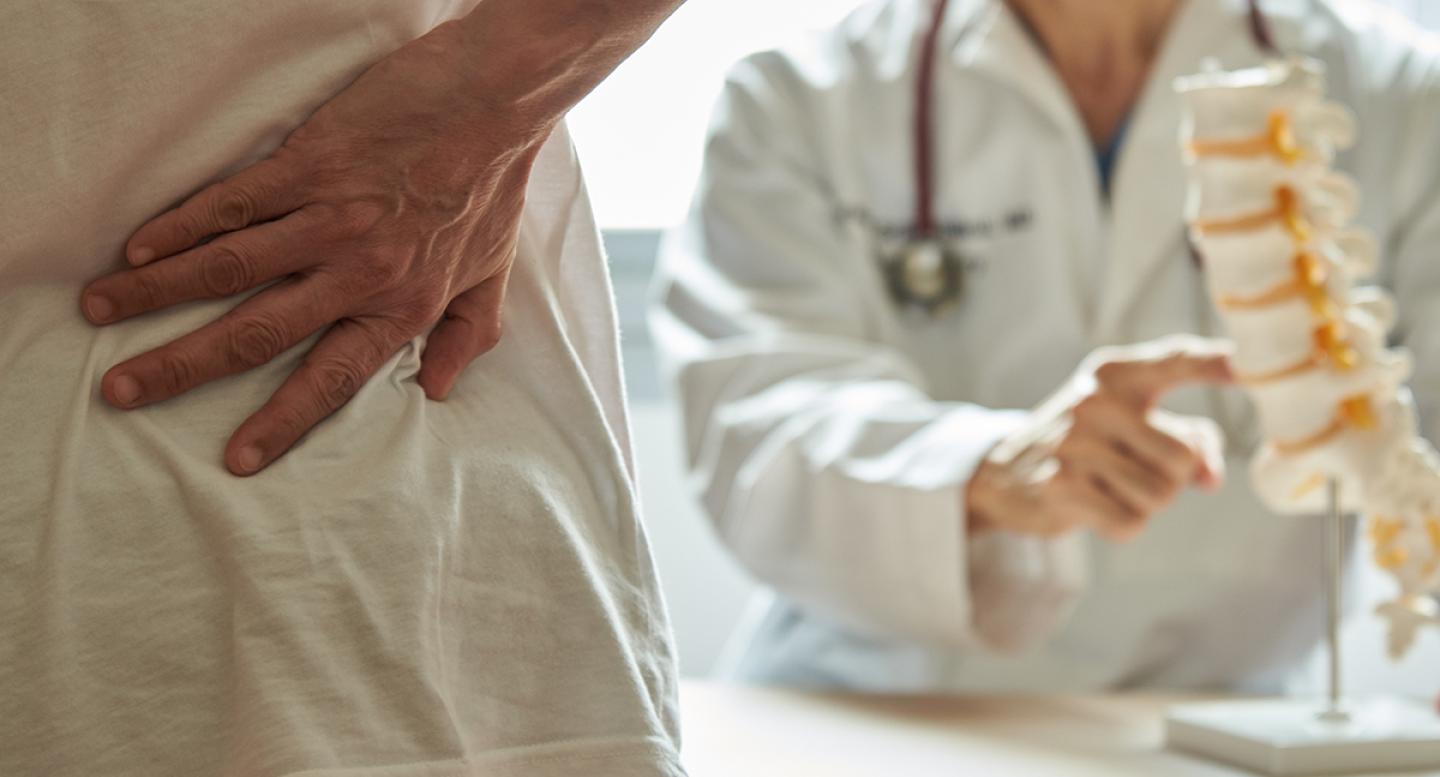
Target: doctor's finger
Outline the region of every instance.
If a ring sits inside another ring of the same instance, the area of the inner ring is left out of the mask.
[[[1087,475],[1103,486],[1134,513],[1140,516],[1152,514],[1170,502],[1178,492],[1178,486],[1159,473],[1143,465],[1108,442],[1094,437],[1077,437],[1072,441],[1068,440],[1055,452],[1063,466],[1069,470]]]
[[[1151,423],[1167,433],[1185,441],[1195,453],[1194,468],[1191,476],[1199,486],[1212,491],[1218,489],[1223,483],[1226,468],[1224,435],[1218,424],[1209,418],[1196,416],[1182,416],[1158,410],[1151,412]]]
[[[223,233],[238,231],[254,224],[283,216],[304,204],[302,171],[287,153],[278,153],[244,169],[227,179],[209,186],[186,200],[177,207],[159,215],[139,228],[127,243],[126,258],[132,266],[139,266],[193,247],[207,239]]]
[[[1187,430],[1161,428],[1153,424],[1148,415],[1128,409],[1123,412],[1118,412],[1108,419],[1100,433],[1116,448],[1165,480],[1168,485],[1175,489],[1183,488],[1196,479],[1202,455]]]
[[[215,321],[172,342],[114,366],[102,377],[102,392],[108,402],[121,409],[131,409],[162,401],[214,380],[261,366],[343,315],[342,294],[329,283],[315,277],[282,282],[247,299],[230,312]]]
[[[1181,386],[1195,384],[1227,384],[1233,381],[1228,353],[1200,352],[1181,350],[1153,359],[1113,361],[1102,364],[1095,371],[1096,380],[1101,386],[1137,407],[1147,408],[1153,405],[1166,393]]]
[[[1089,397],[1073,409],[1074,422],[1080,431],[1103,439],[1177,487],[1188,484],[1195,474],[1197,455],[1186,438],[1153,427],[1146,414],[1129,404],[1112,398],[1103,393]]]
[[[302,364],[286,380],[265,405],[249,417],[236,431],[227,445],[224,456],[226,467],[234,474],[242,476],[252,475],[274,462],[319,423],[349,402],[390,357],[409,339],[395,326],[374,318],[340,320],[325,333],[306,356]]]
[[[157,262],[105,276],[87,286],[82,297],[82,308],[91,323],[106,324],[187,301],[233,296],[275,279],[298,271],[313,263],[315,251],[303,238],[316,219],[302,209],[278,221],[261,224],[237,233],[229,234],[161,262]]]

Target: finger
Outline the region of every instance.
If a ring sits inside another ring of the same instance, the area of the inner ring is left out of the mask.
[[[338,308],[343,295],[318,278],[305,278],[276,285],[246,300],[225,316],[168,344],[114,366],[102,379],[102,394],[114,407],[131,409],[165,400],[213,380],[263,365],[344,314]]]
[[[1223,485],[1226,468],[1224,452],[1224,436],[1218,424],[1209,418],[1190,416],[1181,416],[1161,411],[1151,411],[1151,425],[1183,442],[1194,452],[1194,468],[1190,476],[1194,482],[1206,490],[1215,491]]]
[[[1054,497],[1058,503],[1056,509],[1073,516],[1077,525],[1088,526],[1107,538],[1114,540],[1131,537],[1143,524],[1143,518],[1131,507],[1100,486],[1094,479],[1086,474],[1066,469],[1055,482]]]
[[[313,255],[305,247],[305,233],[314,223],[314,217],[302,209],[280,220],[256,225],[225,236],[166,260],[102,277],[88,285],[82,294],[82,309],[87,319],[96,324],[111,323],[191,300],[232,296],[283,276],[302,270],[313,262]]]
[[[131,265],[138,266],[192,248],[208,238],[282,216],[304,205],[300,192],[301,172],[291,157],[278,153],[244,169],[223,181],[211,185],[192,196],[177,207],[158,216],[140,227],[127,243],[126,257]]]
[[[1164,339],[1136,349],[1134,357],[1113,360],[1100,365],[1095,371],[1096,380],[1103,388],[1116,394],[1137,407],[1150,408],[1167,392],[1180,386],[1192,384],[1225,384],[1233,381],[1229,360],[1231,347],[1227,342],[1190,337]]]
[[[1109,484],[1096,478],[1090,478],[1090,486],[1121,507],[1103,515],[1100,522],[1092,525],[1092,529],[1103,538],[1118,543],[1128,542],[1139,536],[1148,521],[1149,516],[1128,506]]]
[[[346,319],[334,324],[309,352],[304,361],[265,404],[239,427],[227,445],[224,456],[226,467],[234,474],[244,476],[252,475],[274,462],[320,422],[346,404],[408,338],[373,319]]]
[[[417,381],[431,400],[445,400],[462,371],[476,358],[492,349],[499,341],[501,334],[501,318],[508,271],[494,277],[456,297],[447,308],[443,318],[428,337]]]
[[[1132,511],[1142,516],[1153,514],[1171,501],[1178,490],[1176,486],[1149,468],[1141,465],[1132,458],[1102,439],[1086,436],[1078,436],[1066,440],[1056,451],[1056,456],[1067,469],[1086,474],[1103,486]]]
[[[1104,393],[1087,398],[1072,410],[1075,426],[1087,434],[1099,437],[1117,448],[1141,465],[1151,470],[1176,488],[1189,484],[1194,476],[1198,454],[1190,446],[1188,437],[1182,438],[1152,426],[1147,417],[1127,403],[1108,398]]]

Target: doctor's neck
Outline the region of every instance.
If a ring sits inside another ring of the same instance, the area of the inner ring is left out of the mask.
[[[1108,145],[1138,99],[1181,0],[1005,0],[1047,56],[1070,95],[1094,143],[1102,147]]]

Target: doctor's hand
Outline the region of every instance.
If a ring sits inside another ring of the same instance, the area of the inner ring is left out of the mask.
[[[1026,427],[997,445],[973,475],[965,493],[970,533],[999,529],[1028,535],[1054,536],[1086,527],[1113,541],[1132,540],[1155,514],[1169,506],[1183,489],[1192,486],[1213,490],[1221,484],[1224,466],[1222,437],[1218,426],[1208,418],[1178,416],[1155,407],[1164,393],[1188,384],[1224,384],[1232,380],[1224,344],[1191,337],[1173,337],[1136,345],[1097,349],[1056,393],[1035,409]]]
[[[417,381],[431,399],[445,398],[464,366],[497,343],[505,285],[513,260],[527,180],[539,149],[559,117],[530,115],[498,100],[475,82],[477,68],[461,31],[454,23],[439,27],[376,64],[307,120],[269,157],[203,190],[139,228],[126,247],[129,269],[93,281],[82,294],[81,309],[92,324],[107,325],[190,300],[229,297],[262,288],[219,319],[172,342],[112,367],[102,379],[102,394],[113,406],[129,410],[165,400],[211,381],[262,365],[319,331],[323,333],[299,366],[264,405],[240,426],[225,448],[225,463],[234,474],[251,475],[274,461],[314,426],[347,401],[411,338],[430,332]]]

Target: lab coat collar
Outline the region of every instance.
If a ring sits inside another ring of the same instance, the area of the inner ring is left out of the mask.
[[[1068,153],[1087,158],[1083,164],[1056,173],[1090,175],[1095,182],[1096,194],[1089,202],[1075,203],[1075,211],[1097,221],[1102,218],[1098,187],[1098,179],[1088,158],[1092,148],[1078,113],[1052,65],[1021,22],[1003,0],[970,0],[953,9],[947,21],[956,28],[951,56],[956,66],[970,74],[993,81],[1033,105],[1040,120],[1049,122],[1071,148]],[[1093,331],[1097,316],[1097,303],[1103,256],[1083,254],[1066,269],[1066,278],[1081,328]]]
[[[951,55],[957,65],[1007,85],[1039,107],[1043,115],[1062,126],[1075,123],[1076,117],[1068,95],[1051,65],[1031,38],[1020,21],[1003,0],[961,0],[949,10],[946,22],[947,36],[952,42]]]

